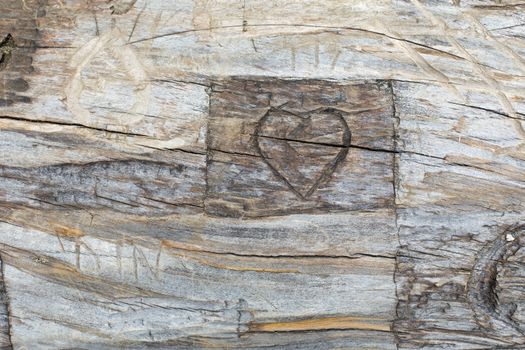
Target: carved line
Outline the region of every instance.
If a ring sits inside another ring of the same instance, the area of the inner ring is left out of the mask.
[[[494,78],[493,74],[484,67],[457,39],[450,30],[446,22],[442,19],[436,16],[422,4],[420,0],[410,0],[415,7],[420,10],[423,15],[436,27],[442,32],[444,36],[453,46],[457,50],[468,60],[476,72],[485,82],[488,89],[487,91],[497,98],[505,112],[515,119],[519,119],[517,114],[509,98],[502,88],[499,82]],[[515,120],[513,123],[518,136],[522,138],[522,145],[524,144],[523,140],[525,140],[525,130],[519,120]]]
[[[467,297],[471,308],[474,312],[476,319],[481,326],[485,328],[491,328],[497,331],[503,335],[525,337],[525,332],[511,317],[516,305],[512,305],[506,310],[498,305],[498,298],[496,292],[498,265],[501,264],[516,253],[523,245],[521,240],[525,238],[525,225],[511,227],[502,233],[493,241],[486,244],[479,254],[472,269],[470,277],[467,284]]]
[[[125,46],[122,34],[118,29],[114,30],[99,37],[94,38],[77,51],[73,56],[70,65],[74,71],[66,88],[65,93],[67,100],[68,108],[75,116],[78,121],[88,124],[93,124],[93,119],[103,124],[108,122],[105,118],[96,118],[85,108],[80,104],[80,97],[84,87],[81,74],[83,69],[88,66],[93,59],[106,48],[111,48],[110,52],[115,59],[120,63],[127,74],[138,88],[134,92],[135,102],[129,115],[127,123],[134,124],[142,121],[143,115],[147,113],[148,102],[151,91],[151,87],[148,81],[148,76],[134,51]]]
[[[278,178],[282,179],[289,189],[302,200],[307,200],[318,188],[321,184],[329,180],[339,164],[345,159],[349,151],[351,142],[351,133],[347,123],[343,116],[342,111],[332,108],[326,108],[324,107],[303,113],[306,115],[322,112],[330,113],[338,118],[342,122],[343,128],[342,148],[334,159],[324,167],[320,177],[315,182],[305,195],[301,194],[269,161],[269,157],[261,149],[258,141],[260,137],[267,137],[259,132],[264,122],[268,119],[270,112],[279,110],[296,116],[302,118],[306,117],[278,108],[271,107],[258,122],[255,129],[255,133],[256,139],[254,143],[256,149],[264,161]],[[287,140],[289,141],[302,142],[301,140]]]

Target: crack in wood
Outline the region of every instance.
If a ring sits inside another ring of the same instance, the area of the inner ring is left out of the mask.
[[[2,254],[0,254],[0,349],[7,350],[13,348],[11,337],[12,335],[10,313],[10,307],[9,296],[7,292],[7,288],[5,283],[4,272],[4,264]]]

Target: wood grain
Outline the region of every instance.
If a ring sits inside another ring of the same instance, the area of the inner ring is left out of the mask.
[[[2,0],[0,10],[0,348],[11,349],[481,349],[520,349],[524,347],[523,240],[525,181],[525,31],[522,2],[511,0],[280,1],[130,0],[59,1]]]

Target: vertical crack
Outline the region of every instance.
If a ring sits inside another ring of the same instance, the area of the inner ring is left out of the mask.
[[[397,234],[398,244],[401,248],[401,243],[399,234],[398,215],[398,205],[397,205],[399,181],[399,156],[400,152],[399,148],[399,131],[400,119],[396,107],[394,86],[393,85],[393,81],[389,80],[388,84],[390,88],[391,96],[392,109],[393,123],[393,144],[394,150],[392,153],[393,160],[392,164],[393,178],[392,182],[394,199],[395,223]]]
[[[399,319],[399,315],[400,299],[398,291],[400,287],[398,281],[401,245],[400,234],[400,230],[398,222],[398,210],[397,201],[399,178],[398,179],[399,173],[399,130],[400,121],[396,107],[394,84],[392,80],[389,80],[388,84],[390,88],[391,101],[392,105],[393,129],[393,143],[394,151],[392,154],[393,159],[392,166],[393,176],[392,181],[394,201],[394,220],[398,245],[396,254],[395,269],[393,275],[393,280],[394,284],[396,301],[395,310],[395,319],[392,325],[392,329],[397,349],[399,349],[400,339],[396,327],[396,323]]]
[[[10,305],[5,282],[4,275],[5,270],[3,261],[0,256],[0,337],[0,350],[12,350],[13,348],[11,338]]]
[[[206,155],[205,162],[205,187],[204,196],[202,201],[202,205],[204,214],[207,214],[206,200],[208,196],[209,190],[209,181],[208,176],[210,161],[210,149],[211,151],[210,142],[210,129],[212,101],[212,95],[214,87],[214,83],[210,83],[210,85],[207,89],[208,97],[208,109],[206,125],[205,140],[206,152],[205,150]]]

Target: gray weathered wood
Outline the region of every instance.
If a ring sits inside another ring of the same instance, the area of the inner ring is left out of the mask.
[[[0,287],[0,347],[19,349],[269,348],[286,349],[521,349],[525,343],[523,292],[523,236],[525,185],[525,47],[524,4],[513,0],[278,1],[236,0],[114,0],[110,1],[2,0],[0,15]]]

